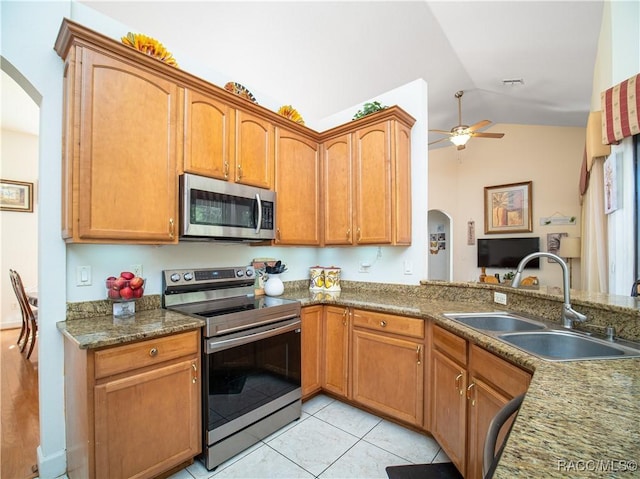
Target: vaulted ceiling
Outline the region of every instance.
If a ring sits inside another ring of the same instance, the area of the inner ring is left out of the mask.
[[[214,70],[228,75],[251,90],[261,91],[292,105],[308,120],[316,120],[372,99],[377,95],[419,78],[427,81],[429,128],[448,130],[459,123],[455,91],[463,90],[462,123],[471,124],[486,118],[496,123],[533,124],[563,126],[585,126],[591,100],[593,75],[603,8],[603,1],[410,1],[299,1],[295,2],[197,1],[104,1],[84,0],[80,2],[140,32],[156,37],[171,51],[185,51]],[[523,85],[504,85],[503,80],[523,79]],[[430,141],[442,136],[430,134]],[[450,142],[441,142],[436,146],[447,146]]]

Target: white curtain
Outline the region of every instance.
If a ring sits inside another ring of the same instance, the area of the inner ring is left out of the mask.
[[[607,220],[604,211],[604,189],[603,166],[605,158],[595,158],[591,168],[588,188],[583,198],[582,211],[582,230],[581,234],[582,242],[581,271],[581,279],[582,289],[586,291],[608,293],[608,273]]]

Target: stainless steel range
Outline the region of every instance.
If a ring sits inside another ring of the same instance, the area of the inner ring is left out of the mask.
[[[255,271],[251,266],[215,268],[163,270],[163,307],[207,320],[203,335],[203,397],[203,463],[210,470],[294,420],[300,417],[301,407],[300,302],[273,297],[254,296]]]

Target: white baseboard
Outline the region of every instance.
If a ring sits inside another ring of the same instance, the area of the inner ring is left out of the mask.
[[[42,452],[40,444],[37,448],[38,469],[39,479],[51,479],[66,478],[66,451],[64,450],[59,451],[54,454],[45,457]]]

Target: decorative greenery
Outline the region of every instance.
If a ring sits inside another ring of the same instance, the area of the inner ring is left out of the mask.
[[[359,119],[368,115],[388,108],[387,106],[382,106],[378,101],[370,102],[364,104],[363,109],[360,110],[354,115],[353,120]]]
[[[515,275],[515,273],[513,272],[508,272],[503,275],[503,281],[507,281],[513,279],[513,278]]]

